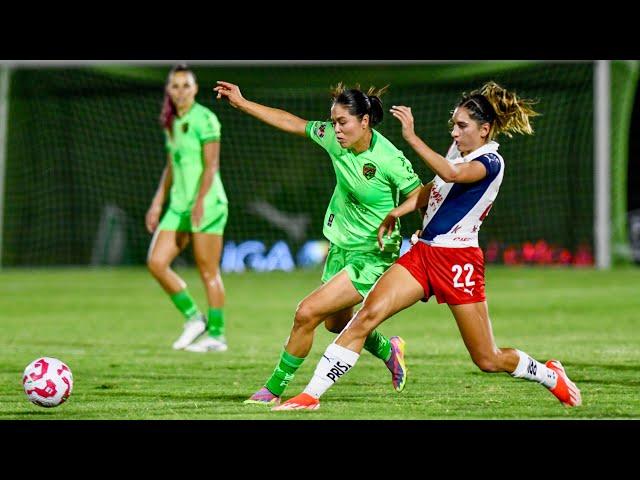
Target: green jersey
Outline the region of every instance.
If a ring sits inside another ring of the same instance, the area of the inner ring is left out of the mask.
[[[170,196],[170,208],[179,213],[189,212],[193,207],[198,194],[201,182],[201,177],[204,169],[203,144],[210,142],[220,141],[221,126],[215,114],[205,107],[195,102],[189,111],[181,117],[175,117],[173,124],[172,135],[165,129],[166,148],[171,157],[173,179]],[[203,200],[205,209],[214,207],[218,203],[228,204],[225,192],[218,169],[215,175],[210,189]]]
[[[402,152],[377,131],[372,129],[373,134],[370,148],[358,155],[351,150],[342,148],[338,142],[331,122],[313,121],[307,123],[306,130],[307,136],[324,148],[331,158],[336,175],[336,186],[325,215],[323,233],[329,241],[344,249],[350,250],[367,251],[378,250],[377,235],[379,226],[388,213],[398,205],[400,192],[405,195],[421,185],[419,178]],[[385,243],[384,251],[399,251],[402,241],[399,220],[390,238],[384,237]]]

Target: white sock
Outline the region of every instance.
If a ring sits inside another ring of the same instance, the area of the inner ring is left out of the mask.
[[[318,399],[342,376],[350,370],[356,363],[360,355],[353,351],[332,342],[327,348],[316,368],[312,379],[304,390],[304,392]]]
[[[534,359],[524,352],[519,350],[515,350],[519,356],[519,362],[515,370],[510,374],[516,378],[522,378],[540,383],[548,388],[555,388],[557,381],[557,376],[556,372]]]

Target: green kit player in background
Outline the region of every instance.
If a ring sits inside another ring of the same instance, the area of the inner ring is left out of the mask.
[[[223,310],[225,298],[224,288],[219,269],[224,230],[228,215],[228,202],[219,171],[220,137],[221,126],[215,114],[194,100],[198,89],[194,73],[186,65],[178,65],[171,70],[167,79],[164,103],[160,119],[166,135],[167,162],[159,186],[146,215],[146,226],[149,232],[154,234],[150,245],[147,263],[150,271],[186,319],[182,335],[173,343],[173,349],[196,352],[227,351]],[[206,290],[209,307],[207,318],[202,314],[187,288],[186,284],[171,268],[171,263],[192,239],[194,258]],[[170,202],[165,214],[160,221],[163,206],[170,193]]]
[[[258,104],[245,99],[236,85],[219,80],[215,88],[218,99],[226,98],[232,106],[270,125],[287,132],[308,137],[323,148],[331,158],[336,175],[337,184],[325,216],[323,233],[331,243],[322,278],[322,285],[301,301],[296,310],[292,329],[276,368],[263,387],[253,394],[245,403],[276,405],[280,403],[281,396],[311,349],[315,328],[323,321],[328,331],[340,333],[353,315],[353,308],[361,303],[378,278],[389,268],[398,257],[402,240],[398,224],[381,251],[377,243],[378,227],[390,209],[398,205],[400,192],[405,196],[417,195],[422,185],[411,164],[393,144],[373,128],[382,120],[383,112],[380,96],[385,89],[375,92],[372,87],[367,94],[358,89],[345,89],[340,83],[332,92],[331,122],[307,121],[285,111]],[[374,330],[368,337],[364,348],[383,361],[391,372],[393,385],[396,391],[402,391],[406,381],[406,368],[404,362],[404,341],[399,337],[388,338]]]

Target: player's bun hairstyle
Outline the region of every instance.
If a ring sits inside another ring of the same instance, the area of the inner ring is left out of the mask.
[[[196,77],[192,70],[185,64],[178,64],[171,69],[167,77],[165,84],[165,90],[162,108],[159,119],[162,127],[168,130],[171,135],[174,120],[177,114],[177,110],[170,97],[167,91],[167,87],[173,74],[179,72],[187,72],[191,74],[196,84],[197,82]]]
[[[479,123],[490,123],[489,141],[502,133],[512,138],[512,133],[526,134],[531,135],[534,131],[528,118],[541,115],[531,107],[537,102],[533,100],[518,98],[515,92],[510,92],[491,80],[477,90],[472,91],[468,94],[464,93],[456,107],[464,107],[469,113],[470,117]]]
[[[355,116],[361,120],[365,114],[369,116],[369,126],[373,127],[381,122],[383,118],[383,109],[382,102],[380,98],[387,90],[389,85],[377,90],[375,87],[370,87],[367,93],[362,92],[358,83],[353,89],[347,89],[341,81],[337,86],[332,88],[331,93],[333,102],[347,107],[350,114]]]

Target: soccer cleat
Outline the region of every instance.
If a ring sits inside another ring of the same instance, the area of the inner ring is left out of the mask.
[[[400,392],[405,388],[408,373],[404,359],[405,348],[406,342],[401,337],[395,336],[390,338],[391,348],[391,356],[385,363],[385,364],[392,374],[392,381],[394,389],[398,392]]]
[[[243,402],[245,404],[251,404],[272,406],[276,406],[280,404],[280,397],[274,394],[265,387],[263,387],[256,392],[248,399]]]
[[[557,382],[555,387],[549,389],[564,406],[570,407],[579,406],[582,404],[581,393],[577,387],[567,376],[564,368],[560,362],[556,360],[549,360],[544,364],[549,368],[556,372],[557,376]]]
[[[225,337],[214,338],[206,334],[204,337],[196,342],[192,343],[184,348],[185,351],[196,352],[200,353],[211,352],[222,352],[227,351],[228,347],[224,338]]]
[[[184,324],[184,328],[183,332],[179,338],[173,343],[173,349],[178,350],[183,349],[190,344],[206,330],[206,324],[203,316],[199,316],[197,319],[188,321]]]
[[[288,400],[281,405],[273,407],[271,410],[274,411],[297,410],[315,410],[319,409],[320,405],[319,399],[317,399],[306,393],[302,393]]]

